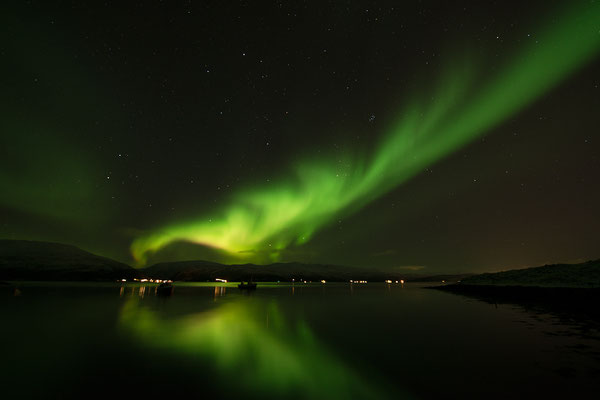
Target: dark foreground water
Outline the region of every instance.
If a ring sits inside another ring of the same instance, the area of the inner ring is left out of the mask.
[[[595,396],[600,388],[600,336],[596,322],[570,318],[508,304],[496,305],[453,294],[424,289],[414,285],[354,284],[261,285],[255,293],[244,293],[232,285],[193,284],[176,286],[173,295],[167,298],[156,296],[154,287],[129,286],[123,287],[105,284],[28,284],[20,285],[19,293],[10,288],[0,289],[1,343],[0,391],[2,398],[182,398],[309,398],[326,399],[413,398],[575,398],[579,395]]]

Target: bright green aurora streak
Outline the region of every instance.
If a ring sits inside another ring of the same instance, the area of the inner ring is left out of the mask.
[[[413,105],[404,109],[399,122],[388,133],[370,156],[349,160],[342,168],[338,162],[305,162],[295,166],[293,179],[266,187],[239,193],[233,198],[230,206],[217,215],[184,223],[168,226],[136,239],[132,245],[132,253],[140,264],[144,263],[149,252],[154,252],[175,241],[187,241],[215,248],[235,257],[257,260],[276,260],[284,248],[307,242],[313,233],[342,214],[349,214],[409,179],[427,167],[478,137],[534,101],[592,58],[600,47],[600,2],[591,2],[562,13],[558,22],[554,21],[536,35],[537,41],[532,40],[488,82],[481,85],[472,85],[469,78],[473,74],[467,69],[456,69],[434,95],[432,101],[426,106]]]

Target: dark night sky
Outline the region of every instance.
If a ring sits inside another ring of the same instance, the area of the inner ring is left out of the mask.
[[[0,237],[64,242],[133,264],[129,246],[138,239],[149,246],[148,261],[202,258],[225,262],[297,261],[400,268],[425,272],[479,271],[599,258],[600,179],[600,60],[598,39],[586,57],[554,51],[542,68],[529,68],[526,77],[549,76],[560,67],[560,57],[580,58],[560,79],[531,95],[531,100],[500,117],[452,148],[448,148],[404,175],[381,171],[362,189],[360,177],[331,192],[327,165],[343,165],[344,174],[357,177],[390,150],[385,138],[399,137],[397,126],[413,104],[419,104],[420,138],[383,170],[402,168],[408,154],[422,157],[423,148],[444,142],[443,135],[459,135],[460,129],[441,128],[430,134],[422,127],[451,88],[449,82],[466,82],[457,71],[468,71],[468,91],[456,98],[442,126],[447,127],[477,107],[477,92],[499,76],[525,70],[530,49],[548,45],[553,31],[573,7],[590,7],[587,13],[600,15],[594,2],[415,1],[411,2],[233,2],[38,2],[3,2],[3,32],[0,39],[2,107],[0,153]],[[243,219],[229,218],[250,193],[266,203],[246,207]],[[316,165],[318,172],[297,190],[297,169]],[[297,202],[309,196],[312,202],[286,223],[281,222]],[[206,228],[207,220],[243,235],[230,240],[222,229]],[[156,239],[177,231],[163,247],[153,248]],[[566,41],[585,42],[578,35],[567,30]],[[304,243],[298,243],[305,230],[311,237]],[[494,106],[485,113],[496,119]],[[600,17],[594,31],[600,36]]]

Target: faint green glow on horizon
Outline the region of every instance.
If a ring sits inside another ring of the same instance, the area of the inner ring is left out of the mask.
[[[158,313],[147,307],[142,306],[139,300],[132,297],[124,304],[118,321],[123,331],[134,338],[136,344],[146,349],[172,352],[186,356],[202,365],[207,364],[220,378],[224,397],[234,389],[258,398],[262,394],[271,398],[330,398],[334,399],[361,398],[367,399],[386,398],[381,389],[366,382],[363,376],[357,373],[319,344],[307,325],[301,321],[294,326],[288,323],[275,303],[268,303],[257,300],[227,303],[212,310],[176,318],[161,319]],[[394,398],[407,398],[396,392]]]
[[[47,126],[21,123],[21,126],[11,126],[7,130],[13,134],[0,139],[0,146],[10,150],[0,161],[0,171],[0,206],[6,206],[24,212],[57,219],[63,222],[84,221],[88,222],[101,219],[107,215],[106,207],[95,199],[95,189],[91,178],[101,174],[90,162],[92,157],[56,134],[50,134]],[[8,125],[5,120],[0,126]],[[89,212],[92,205],[95,212]]]
[[[214,215],[164,227],[137,238],[131,245],[132,254],[142,265],[149,254],[177,241],[188,241],[221,250],[233,258],[244,258],[256,261],[276,260],[287,247],[306,243],[316,231],[343,215],[350,214],[414,176],[427,167],[478,137],[528,105],[558,84],[595,55],[600,47],[600,3],[588,3],[563,12],[558,20],[528,40],[524,47],[496,73],[488,73],[492,78],[479,85],[472,85],[470,78],[473,74],[469,67],[448,71],[449,78],[433,93],[432,100],[426,105],[412,104],[401,111],[399,121],[386,135],[371,155],[349,159],[344,162],[312,161],[296,165],[290,178],[268,186],[242,192],[233,197],[230,205]]]
[[[107,201],[114,192],[113,188],[105,187],[99,192],[96,182],[106,176],[106,169],[102,168],[100,155],[90,148],[88,140],[91,119],[95,118],[94,113],[104,115],[109,111],[103,104],[107,102],[106,91],[94,82],[94,75],[85,70],[84,63],[73,56],[71,45],[60,41],[61,36],[54,30],[35,23],[33,19],[18,17],[8,10],[3,13],[3,25],[6,33],[0,40],[0,45],[3,49],[5,76],[11,76],[2,87],[2,106],[0,110],[0,207],[12,210],[17,218],[28,219],[30,215],[44,218],[44,222],[68,224],[72,226],[83,225],[89,228],[107,220],[112,212],[112,205]]]

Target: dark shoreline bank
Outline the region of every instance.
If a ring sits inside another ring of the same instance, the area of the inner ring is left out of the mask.
[[[471,298],[495,305],[502,304],[513,304],[529,310],[552,313],[560,317],[589,320],[593,320],[600,324],[600,309],[597,305],[600,299],[600,288],[543,287],[539,286],[527,286],[475,285],[459,283],[441,286],[432,286],[424,288],[446,292]]]
[[[583,288],[561,287],[524,286],[510,285],[482,285],[460,284],[449,284],[449,285],[425,287],[428,289],[433,289],[458,294],[486,298],[492,300],[496,299],[517,301],[521,302],[536,301],[568,303],[574,303],[595,301],[600,299],[600,288]]]

